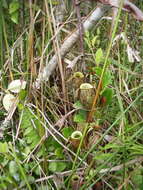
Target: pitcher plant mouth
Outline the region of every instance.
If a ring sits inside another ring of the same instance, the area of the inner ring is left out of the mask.
[[[79,140],[78,139],[80,140],[82,137],[82,133],[79,131],[74,131],[71,136],[71,139]]]
[[[75,182],[79,181],[80,177],[77,175],[73,175],[71,180]]]

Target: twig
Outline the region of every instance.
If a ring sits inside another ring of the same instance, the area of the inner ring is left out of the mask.
[[[35,182],[40,182],[54,178],[55,175],[59,175],[64,177],[65,176],[70,175],[68,174],[72,173],[72,170],[68,170],[70,171],[61,172],[57,172],[56,174],[49,176],[41,178],[36,180]],[[76,172],[79,173],[79,172],[84,170],[86,168],[79,168],[79,170],[78,168]]]

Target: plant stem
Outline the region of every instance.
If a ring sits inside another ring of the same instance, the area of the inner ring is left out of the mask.
[[[108,60],[112,46],[112,43],[115,36],[118,25],[119,20],[121,12],[123,5],[123,0],[122,1],[119,8],[117,17],[115,21],[115,23],[112,34],[109,44],[107,51],[107,53],[105,59],[104,64],[100,78],[96,92],[93,102],[91,110],[89,113],[87,120],[87,122],[91,122],[93,118],[94,113],[95,113],[97,101],[98,100],[102,85],[102,81],[105,73],[106,71],[106,69],[108,66],[109,65]]]

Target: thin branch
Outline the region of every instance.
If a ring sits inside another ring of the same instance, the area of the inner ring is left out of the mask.
[[[36,182],[41,182],[46,180],[46,181],[50,179],[52,179],[56,176],[55,175],[59,176],[58,175],[62,177],[67,176],[72,173],[72,170],[68,170],[70,171],[58,172],[56,172],[56,174],[45,177],[38,179],[34,182],[38,183]],[[79,170],[78,168],[76,172],[79,173],[85,169],[86,168],[79,168]]]

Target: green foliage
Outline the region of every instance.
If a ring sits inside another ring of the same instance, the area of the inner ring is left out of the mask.
[[[117,44],[109,46],[109,39],[107,35],[107,28],[110,29],[110,23],[103,19],[92,30],[85,33],[84,38],[84,57],[78,60],[78,64],[70,70],[64,67],[63,73],[57,72],[57,68],[53,73],[48,82],[41,84],[39,89],[33,88],[33,83],[42,69],[46,62],[47,56],[49,62],[56,50],[61,47],[63,42],[67,39],[66,33],[74,31],[77,18],[76,14],[71,14],[72,0],[64,0],[65,10],[69,7],[69,11],[62,17],[65,19],[56,26],[61,28],[60,33],[55,30],[54,23],[56,18],[57,4],[59,9],[60,5],[58,0],[42,1],[36,1],[2,0],[0,6],[0,71],[1,101],[6,91],[6,87],[10,80],[19,78],[26,79],[28,84],[26,90],[21,90],[18,96],[19,100],[18,108],[11,113],[6,113],[1,103],[0,120],[0,189],[5,190],[13,189],[18,190],[25,190],[29,189],[44,190],[60,189],[60,184],[64,184],[67,190],[71,189],[70,178],[75,175],[82,176],[85,187],[77,189],[97,189],[100,185],[100,189],[116,189],[121,188],[129,190],[134,189],[143,190],[143,178],[142,159],[139,161],[143,153],[142,105],[142,60],[139,62],[129,63],[126,46],[119,38]],[[126,33],[128,43],[133,50],[137,48],[142,59],[143,54],[142,41],[142,30],[141,23],[124,14],[121,18],[122,22],[118,24],[119,33]],[[104,74],[101,83],[102,88],[99,93],[92,122],[87,123],[90,108],[85,108],[85,101],[79,98],[80,94],[78,90],[81,82],[88,83],[93,86],[93,91],[90,96],[95,95],[101,74]],[[84,129],[83,136],[83,143],[78,149],[73,146],[70,138],[73,131],[80,131]],[[66,56],[68,62],[81,53],[77,42]],[[73,79],[74,74],[81,75],[84,71],[84,75],[79,82],[75,92],[73,87],[77,86]],[[80,7],[81,16],[86,17],[87,9],[85,0]],[[55,122],[65,115],[67,115],[62,126],[56,126]],[[114,168],[118,170],[101,173],[101,169],[111,169]],[[138,0],[136,3],[143,9],[143,4]],[[72,115],[70,112],[73,108],[78,109]],[[56,38],[60,43],[58,48],[56,48]],[[33,27],[31,24],[32,13],[34,18]],[[36,108],[30,108],[26,105],[29,104]],[[62,92],[61,83],[65,88]],[[60,171],[60,177],[55,173]],[[44,125],[48,130],[45,132]],[[36,72],[33,74],[33,67]],[[52,134],[47,132],[49,130],[53,133]],[[43,178],[50,176],[50,179]],[[61,75],[65,80],[61,80]],[[47,119],[52,124],[48,124]],[[9,124],[4,124],[6,120]],[[69,140],[67,142],[64,137]],[[64,60],[65,57],[60,57]],[[50,127],[53,126],[55,130]],[[67,184],[69,181],[69,188]]]
[[[50,152],[54,152],[56,149],[61,148],[61,146],[51,135],[47,140],[46,142],[48,151]]]
[[[112,88],[106,88],[102,93],[102,97],[106,98],[105,99],[105,105],[107,105],[111,103],[112,101],[113,96],[114,92]]]
[[[74,120],[73,118],[74,122],[79,123],[86,122],[87,112],[83,110],[79,110],[78,113],[77,112],[74,116]]]
[[[93,34],[88,31],[86,31],[85,34],[85,38],[84,39],[87,46],[93,54],[94,57],[94,51],[93,50],[96,44],[97,46],[99,44],[99,40],[98,35]]]
[[[91,42],[93,48],[95,46],[98,38],[98,36],[95,35],[95,36],[94,35]],[[97,51],[99,50],[100,51],[101,50],[102,51],[102,49],[99,49]],[[97,54],[98,54],[96,51]],[[101,52],[100,52],[101,53]],[[101,54],[100,54],[101,55]]]
[[[49,170],[54,173],[55,172],[60,172],[64,171],[67,165],[66,163],[62,162],[53,162],[49,163]]]
[[[40,144],[40,141],[44,134],[44,130],[40,122],[37,118],[36,119],[33,111],[33,115],[27,107],[23,107],[20,112],[21,112],[21,127],[23,130],[23,137],[25,138],[26,142],[30,149],[33,149],[39,142]]]
[[[11,14],[18,10],[19,8],[19,2],[14,0],[10,3],[9,10],[10,15]]]
[[[14,161],[10,161],[9,166],[9,171],[11,175],[15,175],[16,174],[18,170],[18,166],[16,162]]]
[[[0,144],[0,153],[4,153],[2,154],[7,153],[8,153],[8,149],[9,151],[8,146],[7,142],[2,143],[1,141]]]
[[[104,153],[98,152],[100,153],[95,153],[95,155],[94,159],[97,160],[101,161],[102,162],[106,161],[107,159],[113,156],[113,153]]]
[[[105,89],[108,85],[112,83],[112,78],[113,78],[110,71],[107,69],[106,70],[106,71],[103,76],[102,83],[102,89]],[[102,68],[100,67],[93,67],[92,69],[94,73],[95,71],[95,74],[99,77],[101,77],[102,72]]]
[[[99,62],[100,64],[103,60],[104,56],[103,57],[103,52],[101,48],[100,48],[98,49],[97,50],[95,56],[95,60],[97,65],[99,65]]]
[[[6,9],[8,8],[8,4],[6,0],[2,0],[1,3],[2,3],[2,7]]]
[[[66,127],[62,129],[62,134],[67,138],[69,138],[74,130],[70,127]]]
[[[137,190],[142,190],[143,188],[143,168],[141,167],[138,168],[132,172],[132,176],[131,177],[132,181],[135,186]]]
[[[62,147],[60,147],[55,150],[55,155],[56,157],[61,159],[64,158]]]
[[[19,9],[20,5],[18,1],[17,0],[13,0],[10,4],[9,8],[9,12],[11,20],[16,24],[18,24],[18,23]]]
[[[74,108],[77,109],[83,109],[83,106],[80,101],[76,101],[73,105]]]

